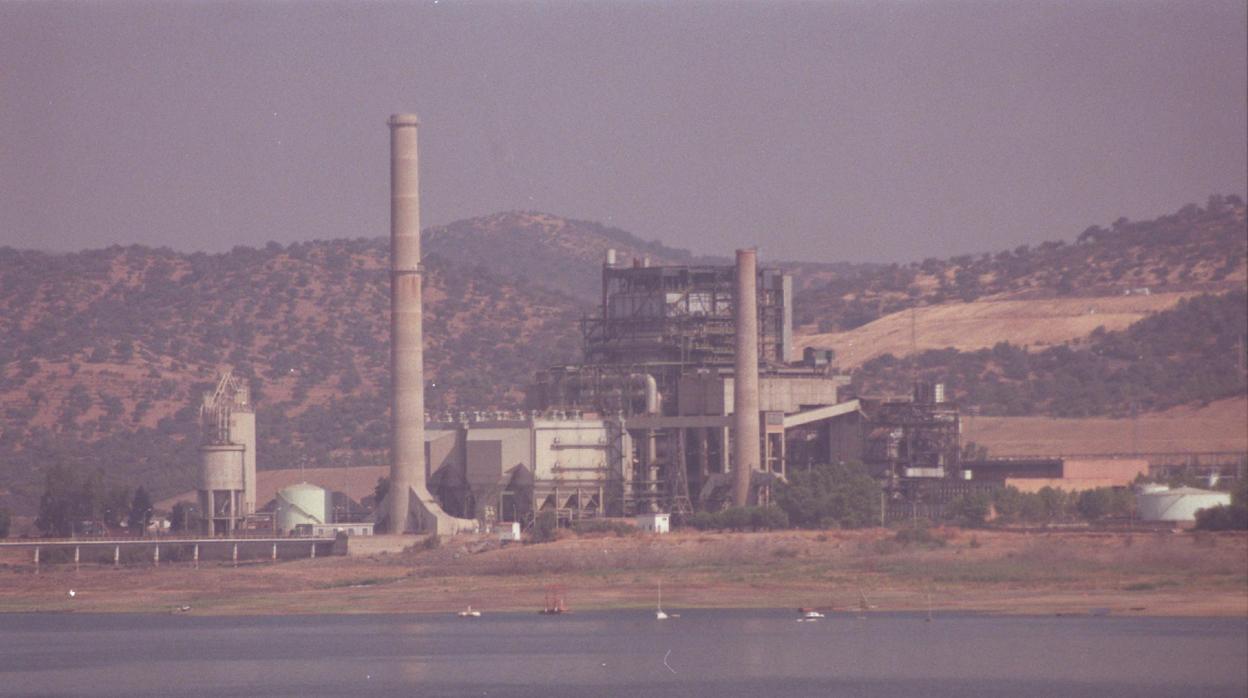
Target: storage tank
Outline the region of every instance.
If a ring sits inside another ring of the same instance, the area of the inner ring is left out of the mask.
[[[328,523],[328,514],[331,506],[328,492],[323,488],[305,482],[286,487],[278,492],[276,498],[276,522],[278,530],[281,534],[288,535],[300,524],[319,524]]]
[[[1211,491],[1188,487],[1181,487],[1173,489],[1164,489],[1150,488],[1137,494],[1137,508],[1141,520],[1146,521],[1177,522],[1194,522],[1197,511],[1231,503],[1230,493]]]

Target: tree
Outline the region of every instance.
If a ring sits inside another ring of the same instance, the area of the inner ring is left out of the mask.
[[[1221,505],[1197,511],[1195,527],[1200,530],[1248,530],[1248,505],[1242,504],[1234,504],[1230,505]]]
[[[782,483],[777,488],[776,501],[795,526],[814,527],[832,525],[849,528],[870,526],[878,520],[881,488],[868,474],[864,465],[856,462],[817,465],[806,471],[790,472],[789,483]]]
[[[65,537],[72,535],[74,530],[74,522],[80,513],[81,505],[81,483],[73,470],[61,464],[54,464],[45,475],[45,488],[40,500],[39,513],[35,522],[36,527],[46,535]]]
[[[11,512],[6,508],[0,507],[0,539],[6,538],[9,533],[11,525]]]
[[[1077,498],[1075,506],[1081,517],[1090,522],[1097,521],[1111,514],[1113,507],[1113,501],[1112,492],[1107,488],[1097,488],[1080,492]]]
[[[1042,505],[1042,509],[1045,520],[1050,521],[1060,521],[1066,519],[1070,508],[1070,497],[1065,491],[1045,486],[1037,494]]]
[[[970,528],[979,528],[984,526],[992,505],[992,498],[988,493],[980,492],[964,494],[950,502],[945,508],[945,518],[950,519],[960,526]]]
[[[189,502],[181,501],[174,504],[171,511],[170,520],[170,529],[175,532],[189,531],[192,527],[192,521],[195,509],[194,505]]]
[[[143,486],[139,486],[136,490],[129,508],[128,526],[131,532],[135,532],[139,535],[144,535],[151,520],[153,511],[153,506],[149,495]]]
[[[374,507],[381,507],[390,489],[390,479],[384,476],[379,478],[374,488],[373,499],[374,497]]]
[[[102,499],[102,518],[105,525],[111,528],[118,527],[122,520],[127,519],[131,512],[131,496],[129,490],[124,487],[114,487],[109,489]]]
[[[550,509],[546,509],[539,512],[536,517],[532,531],[531,540],[534,542],[547,542],[555,540],[558,527],[558,520],[556,512]]]
[[[996,513],[997,519],[1000,523],[1015,523],[1023,519],[1024,500],[1026,496],[1015,487],[1009,486],[996,491],[993,498],[993,507]]]

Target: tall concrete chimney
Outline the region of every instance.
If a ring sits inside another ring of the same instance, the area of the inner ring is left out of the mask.
[[[423,390],[422,271],[420,245],[420,210],[418,156],[418,117],[413,114],[395,114],[389,118],[391,156],[391,345],[392,395],[392,462],[388,513],[391,533],[406,533],[410,501],[408,493],[416,482],[424,483],[424,399]]]
[[[734,505],[746,506],[748,502],[751,474],[760,467],[760,420],[758,374],[759,357],[758,352],[757,280],[757,252],[754,248],[737,250],[735,315],[734,438]]]
[[[417,529],[431,534],[452,534],[476,529],[476,520],[456,518],[446,514],[428,491],[425,461],[423,371],[422,280],[418,154],[418,117],[413,114],[394,114],[388,121],[391,137],[391,328],[392,420],[391,487],[386,503],[391,533],[406,533],[411,527],[411,515],[415,513]],[[417,505],[417,511],[410,510],[413,502]]]

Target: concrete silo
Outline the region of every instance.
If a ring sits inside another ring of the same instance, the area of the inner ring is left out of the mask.
[[[226,535],[241,527],[247,517],[255,513],[256,502],[255,413],[250,401],[249,389],[243,381],[236,379],[228,369],[221,376],[213,393],[204,393],[200,411],[201,424],[200,471],[198,494],[203,533],[207,535]]]
[[[288,486],[278,491],[276,498],[276,525],[280,534],[289,535],[301,524],[311,525],[329,523],[328,518],[331,509],[330,495],[324,488],[304,482]]]

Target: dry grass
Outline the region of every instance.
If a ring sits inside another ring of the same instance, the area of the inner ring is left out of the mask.
[[[1241,397],[1217,401],[1202,407],[1179,407],[1161,413],[1142,415],[1137,420],[1108,418],[1062,419],[1042,417],[964,417],[962,439],[987,447],[992,456],[1020,455],[1091,454],[1205,451],[1248,451],[1248,398]]]
[[[1170,308],[1192,293],[1160,293],[1147,296],[1118,296],[1032,300],[981,300],[970,303],[954,303],[917,308],[914,312],[914,341],[912,345],[911,310],[894,313],[847,332],[799,334],[795,340],[799,348],[811,346],[835,349],[840,368],[850,369],[884,353],[905,357],[916,345],[918,350],[953,348],[966,351],[988,348],[1002,341],[1039,348],[1085,337],[1102,325],[1107,330],[1120,330],[1153,313]]]
[[[452,611],[468,604],[490,610],[536,610],[548,585],[563,585],[574,609],[652,606],[657,582],[663,579],[665,606],[679,607],[857,607],[862,593],[881,610],[921,610],[930,592],[938,609],[1022,613],[1075,612],[1102,607],[1165,615],[1248,615],[1248,535],[1035,533],[1031,534],[947,529],[934,532],[945,544],[902,544],[887,530],[731,534],[682,532],[668,536],[568,537],[551,544],[501,547],[485,539],[455,539],[436,549],[412,548],[400,554],[247,565],[239,568],[205,565],[197,571],[184,564],[112,569],[106,566],[86,566],[76,575],[70,566],[47,567],[36,577],[25,558],[0,561],[0,611],[162,611],[189,604],[195,613],[258,613]],[[71,587],[80,593],[71,601],[65,591]]]

